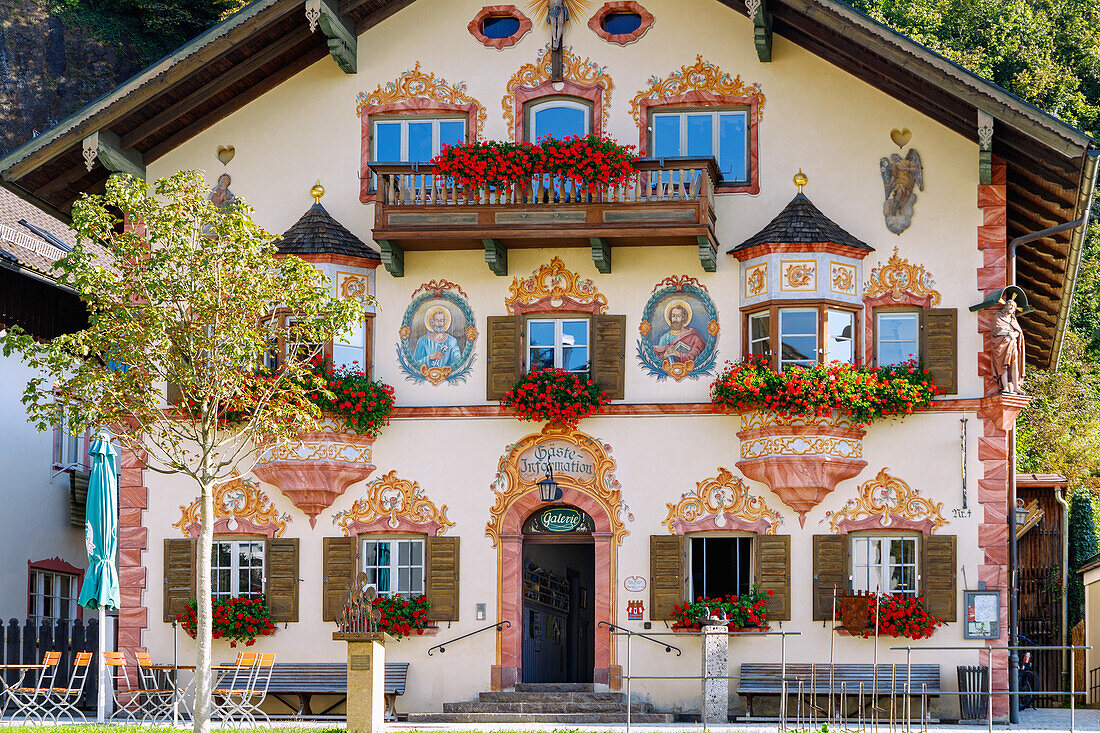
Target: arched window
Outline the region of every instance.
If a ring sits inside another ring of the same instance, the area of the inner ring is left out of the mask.
[[[532,142],[538,142],[550,137],[561,139],[573,136],[587,136],[592,130],[592,110],[590,105],[582,101],[562,98],[553,98],[532,104],[528,107],[528,139]]]

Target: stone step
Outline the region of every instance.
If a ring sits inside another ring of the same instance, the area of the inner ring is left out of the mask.
[[[625,705],[625,693],[613,692],[527,692],[509,690],[503,691],[479,692],[479,702],[578,702],[613,702]]]
[[[483,713],[408,713],[408,723],[499,723],[503,724],[520,723],[569,724],[621,724],[626,722],[626,712],[612,713]],[[667,713],[638,713],[631,716],[631,724],[669,724],[674,722],[674,715]]]
[[[620,702],[562,702],[534,701],[504,702],[494,701],[490,702],[479,701],[475,702],[443,702],[443,712],[450,713],[625,713],[625,704]],[[639,713],[649,712],[644,704],[635,703],[631,711]]]
[[[593,687],[592,683],[520,683],[515,686],[516,692],[593,692]]]

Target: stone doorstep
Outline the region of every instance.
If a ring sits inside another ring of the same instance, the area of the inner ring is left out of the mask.
[[[593,683],[518,683],[515,687],[515,692],[593,692]]]
[[[626,722],[626,712],[614,713],[409,713],[407,722],[411,724],[420,723],[544,723],[553,725],[565,723],[578,724],[613,724]],[[640,713],[631,715],[631,724],[668,724],[674,722],[675,716],[667,713]]]
[[[443,702],[443,712],[448,713],[598,713],[625,713],[625,701],[615,702],[521,701],[515,702],[478,701],[474,702]],[[632,712],[643,713],[650,711],[647,705],[636,702],[632,707]]]
[[[625,703],[625,694],[620,692],[549,692],[495,691],[479,692],[479,701],[486,702],[575,702],[579,703],[592,702],[616,702],[621,705]]]

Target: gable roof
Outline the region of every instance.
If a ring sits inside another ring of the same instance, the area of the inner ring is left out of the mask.
[[[283,235],[278,244],[278,252],[282,254],[305,255],[339,255],[379,261],[381,256],[361,240],[334,218],[318,201],[312,205]]]
[[[82,139],[96,131],[110,131],[130,154],[148,164],[327,55],[328,43],[323,33],[310,31],[303,0],[255,0],[245,8],[0,160],[0,183],[64,218],[80,192],[101,192],[108,172],[98,163],[88,172],[82,156]],[[976,143],[978,112],[994,117],[993,154],[1007,164],[1008,217],[1007,232],[1009,239],[1077,219],[1087,212],[1098,160],[1090,137],[837,0],[767,0],[773,31]],[[1016,281],[1031,294],[1036,310],[1022,319],[1030,337],[1028,358],[1040,367],[1055,364],[1070,307],[1084,228],[1051,235],[1019,249]],[[414,0],[338,0],[338,12],[361,34]],[[725,8],[749,17],[745,0],[713,0],[716,13]]]
[[[731,254],[764,244],[808,244],[831,243],[874,252],[874,248],[853,236],[820,211],[803,193],[799,192],[776,217],[761,230],[740,244],[727,251]]]

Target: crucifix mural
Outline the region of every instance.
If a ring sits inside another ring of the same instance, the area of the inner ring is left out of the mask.
[[[530,10],[537,15],[543,15],[550,32],[551,59],[552,63],[551,76],[551,81],[560,81],[564,78],[562,49],[565,30],[570,24],[573,17],[581,17],[587,8],[591,4],[590,0],[535,0],[529,4]]]

